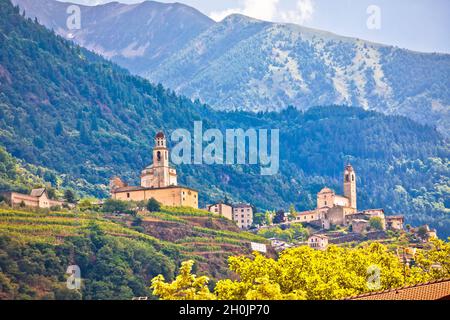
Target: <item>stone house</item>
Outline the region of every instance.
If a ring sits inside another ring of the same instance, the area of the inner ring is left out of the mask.
[[[329,241],[327,236],[326,235],[316,234],[317,235],[313,235],[308,238],[308,246],[314,249],[320,250],[324,250],[328,247],[328,243]]]
[[[230,220],[233,220],[233,207],[229,205],[222,203],[215,203],[217,204],[208,205],[206,209],[208,211],[214,214],[216,214],[224,217]]]
[[[4,192],[0,193],[2,195],[7,199],[8,203],[12,206],[19,206],[23,205],[28,207],[39,208],[49,208],[58,206],[62,206],[66,203],[64,201],[54,200],[49,198],[46,188],[39,188],[37,189],[33,189],[29,195],[24,194],[16,192]]]

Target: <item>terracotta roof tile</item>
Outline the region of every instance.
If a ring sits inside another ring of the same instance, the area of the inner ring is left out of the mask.
[[[348,298],[345,300],[450,300],[450,278],[441,280],[395,289],[388,290],[380,292],[376,292],[370,293]]]

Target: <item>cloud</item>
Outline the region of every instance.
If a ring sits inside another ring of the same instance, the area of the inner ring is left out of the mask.
[[[277,11],[277,6],[280,0],[245,0],[243,3],[243,7],[239,8],[233,8],[227,9],[223,11],[215,11],[210,13],[210,17],[215,20],[219,21],[231,14],[241,14],[258,19],[264,20],[271,21],[275,18]]]
[[[286,22],[299,24],[303,24],[312,20],[314,13],[314,4],[312,0],[298,0],[296,10],[292,10],[280,12],[281,21]]]
[[[310,21],[313,17],[314,13],[314,5],[313,0],[298,0],[295,9],[285,10],[279,8],[280,0],[244,0],[240,8],[232,8],[221,11],[215,11],[210,13],[209,16],[216,21],[220,21],[231,14],[241,14],[258,19],[269,21],[289,22],[290,23],[303,24]]]

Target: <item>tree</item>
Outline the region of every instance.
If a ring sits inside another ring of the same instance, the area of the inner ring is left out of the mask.
[[[217,297],[211,293],[208,287],[209,278],[204,276],[198,277],[191,273],[194,261],[190,260],[182,263],[179,274],[174,281],[170,283],[166,283],[163,275],[159,275],[152,279],[151,289],[153,289],[153,294],[164,300],[213,300]]]
[[[104,203],[102,209],[103,212],[110,213],[124,213],[128,212],[129,207],[129,203],[123,201],[112,199],[107,199]]]
[[[285,217],[285,213],[284,210],[278,210],[273,220],[274,225],[275,224],[279,224],[283,222],[284,222]]]
[[[161,208],[161,204],[154,198],[151,198],[147,203],[147,210],[150,212],[159,212]]]
[[[64,199],[69,203],[74,204],[76,201],[76,196],[74,192],[70,189],[66,189],[64,192]]]
[[[378,231],[384,230],[383,222],[381,218],[379,217],[372,217],[371,219],[370,217],[369,224],[370,228],[376,230],[380,230]]]
[[[55,199],[56,197],[56,190],[53,188],[46,188],[47,194],[50,200],[51,199]]]
[[[272,221],[273,219],[273,212],[267,211],[266,210],[265,215],[264,221],[266,225],[270,225],[274,222]]]
[[[291,221],[296,219],[296,210],[294,205],[292,203],[289,208],[289,214],[288,219]]]
[[[418,229],[417,233],[418,235],[421,239],[425,239],[427,235],[428,231],[427,226],[420,226]]]
[[[253,258],[238,256],[229,258],[229,269],[237,274],[239,280],[223,279],[216,284],[213,297],[209,291],[205,291],[208,298],[216,298],[220,300],[281,299],[336,300],[360,294],[389,289],[450,277],[450,244],[440,240],[434,240],[432,250],[418,250],[415,266],[403,265],[394,252],[389,251],[387,247],[379,243],[375,243],[359,248],[344,248],[331,245],[325,251],[315,250],[306,246],[284,250],[277,261],[255,252]],[[165,284],[163,279],[160,275],[152,281],[153,287],[157,289],[154,294],[164,299],[199,298],[198,292],[206,289],[206,281],[200,281],[194,285],[196,277],[190,274],[190,266],[186,268],[173,284]],[[378,278],[372,278],[373,270],[377,270]]]

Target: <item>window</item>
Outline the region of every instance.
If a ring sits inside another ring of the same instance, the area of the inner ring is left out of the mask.
[[[127,198],[130,198],[130,193],[127,193]]]
[[[157,153],[157,160],[158,162],[161,161],[161,153],[159,150]]]
[[[350,181],[348,173],[345,178],[347,183],[348,182]]]

